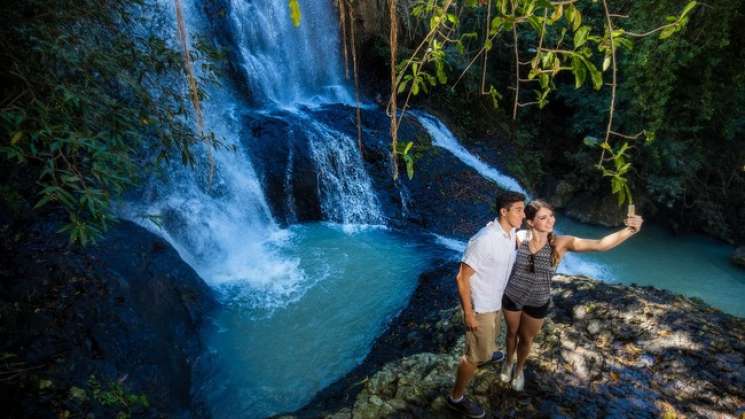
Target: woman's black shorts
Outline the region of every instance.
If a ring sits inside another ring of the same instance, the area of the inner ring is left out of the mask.
[[[551,300],[549,299],[544,305],[540,306],[529,306],[527,305],[521,306],[512,301],[505,293],[502,299],[502,309],[508,311],[522,311],[531,317],[538,319],[542,319],[546,317],[549,311]]]

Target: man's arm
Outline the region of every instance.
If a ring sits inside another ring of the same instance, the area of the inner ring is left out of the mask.
[[[461,305],[464,313],[464,321],[467,328],[472,331],[476,331],[478,328],[478,323],[476,319],[471,300],[470,279],[475,272],[468,264],[461,262],[456,279]]]

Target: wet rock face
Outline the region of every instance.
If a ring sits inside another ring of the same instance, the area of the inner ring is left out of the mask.
[[[92,374],[105,390],[109,382],[120,382],[127,393],[146,395],[152,408],[137,413],[146,417],[159,415],[188,417],[200,409],[190,402],[191,366],[202,351],[198,330],[203,318],[216,304],[208,287],[166,242],[132,223],[120,222],[95,246],[83,249],[68,248],[66,237],[54,234],[59,227],[51,224],[35,226],[16,241],[3,238],[0,255],[0,304],[1,326],[0,353],[13,353],[15,361],[32,368],[30,375],[18,375],[15,380],[0,382],[0,401],[9,417],[48,417],[51,413],[66,410],[95,413],[97,417],[111,416],[110,412],[88,404],[93,396],[88,379]],[[74,386],[85,392],[85,401],[75,405],[67,395]],[[74,404],[58,405],[60,398]],[[49,383],[45,388],[37,383]]]
[[[245,120],[251,135],[244,144],[249,151],[254,168],[258,176],[273,215],[282,225],[303,221],[316,221],[322,219],[321,206],[318,189],[318,177],[311,156],[308,140],[302,133],[280,118],[254,116]]]
[[[732,262],[742,267],[745,267],[745,246],[741,246],[736,249],[731,258]]]
[[[610,285],[582,277],[557,276],[554,281],[552,311],[535,342],[526,367],[526,387],[524,392],[516,393],[498,379],[499,365],[486,366],[479,369],[468,391],[493,417],[741,417],[745,406],[745,320],[725,314],[702,303],[655,289]],[[464,346],[461,337],[450,349],[433,353],[420,353],[389,363],[367,380],[352,406],[335,412],[328,417],[376,418],[381,417],[457,417],[447,409],[444,397],[452,386],[457,363]],[[441,323],[442,330],[455,329],[462,333],[462,318],[454,311],[451,320]]]
[[[444,149],[433,146],[428,134],[414,119],[405,117],[399,129],[400,143],[414,142],[414,147],[411,152],[415,158],[413,179],[408,179],[403,161],[399,162],[400,177],[393,181],[391,157],[390,121],[381,108],[375,109],[363,109],[361,114],[363,143],[362,158],[387,224],[398,228],[424,227],[433,232],[466,240],[497,215],[493,208],[499,189],[495,184],[487,180]],[[278,114],[271,116],[247,116],[245,122],[251,131],[250,140],[244,141],[274,216],[282,223],[319,220],[323,218],[319,196],[318,173],[312,158],[308,140],[303,131],[303,127]],[[358,138],[354,108],[342,105],[330,105],[304,112],[310,112],[315,120],[333,125],[334,129],[352,138]]]

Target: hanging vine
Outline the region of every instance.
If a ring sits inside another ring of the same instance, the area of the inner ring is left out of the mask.
[[[344,63],[345,79],[349,80],[349,63],[347,43],[346,26],[346,19],[345,0],[337,0],[337,5],[339,13],[339,22],[342,40]]]
[[[391,93],[389,103],[388,114],[391,120],[390,129],[391,143],[392,176],[395,181],[398,177],[397,148],[398,137],[397,102],[398,80],[396,68],[397,58],[397,49],[398,45],[397,34],[398,29],[397,26],[396,0],[389,0],[390,32],[389,38],[390,46]]]
[[[351,0],[348,8],[349,12],[351,49],[353,65],[353,70],[355,90],[356,110],[355,108],[358,145],[361,155],[364,151],[362,139],[361,114],[360,88],[359,83],[355,33],[354,4]]]
[[[203,136],[204,127],[197,81],[196,77],[194,73],[188,41],[188,35],[186,27],[181,2],[180,0],[174,0],[177,21],[178,35],[179,40],[182,50],[182,56],[184,68],[186,73],[190,96],[194,110],[199,136]],[[208,185],[212,185],[215,169],[215,161],[212,150],[214,143],[212,143],[207,148],[209,167]]]

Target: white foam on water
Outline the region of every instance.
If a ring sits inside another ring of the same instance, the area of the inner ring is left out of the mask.
[[[439,235],[434,233],[429,233],[436,238],[436,242],[441,245],[457,254],[457,257],[460,258],[467,246],[467,242]]]

